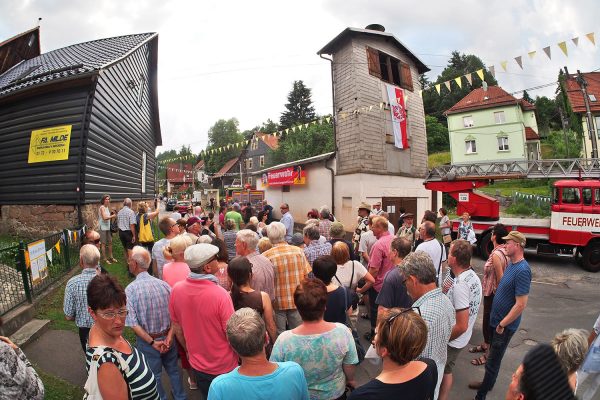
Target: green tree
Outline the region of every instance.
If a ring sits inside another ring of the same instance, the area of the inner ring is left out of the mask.
[[[581,135],[571,129],[565,132],[561,130],[554,130],[549,132],[546,142],[552,147],[553,158],[579,158],[582,150],[582,144]]]
[[[425,109],[425,114],[432,115],[441,120],[444,112],[450,108],[474,89],[478,88],[482,86],[482,82],[475,72],[483,68],[484,78],[488,85],[498,85],[496,79],[488,72],[486,67],[482,60],[474,55],[468,55],[462,54],[457,51],[453,51],[447,66],[437,78],[435,84],[447,81],[451,81],[452,92],[448,92],[444,85],[442,85],[440,96],[434,88],[423,92],[423,97]],[[462,82],[462,88],[459,88],[453,80],[456,78],[464,75],[468,73],[472,73],[472,86],[467,83],[463,78]]]
[[[430,154],[441,152],[449,151],[450,147],[449,144],[449,137],[448,128],[444,124],[439,122],[438,119],[432,116],[427,115],[425,116],[428,152]]]
[[[557,95],[555,100],[556,106],[562,108],[564,117],[567,119],[567,124],[568,128],[573,130],[582,135],[583,133],[583,128],[581,119],[578,115],[574,113],[571,107],[566,91],[566,82],[565,84],[566,77],[562,69],[559,71],[559,75],[558,79],[559,83],[559,87],[557,91]]]
[[[271,166],[302,159],[333,151],[335,147],[333,135],[333,126],[328,123],[311,125],[306,128],[303,128],[294,132],[290,132],[283,138],[279,141],[279,146],[277,150],[271,153],[267,160],[267,165]]]
[[[280,128],[285,129],[298,124],[302,124],[313,121],[316,116],[311,97],[311,90],[305,86],[302,80],[294,81],[292,90],[290,92],[287,97],[288,101],[285,105],[286,111],[283,112],[280,118]]]
[[[547,136],[550,130],[557,130],[562,128],[560,119],[560,115],[557,106],[556,101],[545,96],[537,96],[534,102],[536,109],[536,119],[540,135],[543,137]]]
[[[532,104],[534,104],[534,101],[530,96],[526,90],[525,91],[524,89],[522,98],[526,101]]]
[[[277,123],[273,121],[269,118],[266,122],[262,122],[264,123],[258,128],[258,131],[265,133],[273,133],[278,131],[279,127]]]
[[[206,150],[205,160],[206,168],[208,173],[214,173],[224,166],[227,161],[237,156],[241,153],[243,146],[236,145],[244,139],[238,128],[238,119],[232,118],[227,120],[221,119],[216,122],[208,131],[208,146]],[[215,150],[214,153],[210,151]]]

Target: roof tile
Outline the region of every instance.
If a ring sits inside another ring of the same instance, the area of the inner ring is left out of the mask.
[[[586,109],[582,91],[576,79],[576,75],[573,74],[568,76],[565,83],[567,94],[571,107],[575,113],[585,113]],[[600,112],[600,72],[591,72],[582,74],[588,85],[587,88],[588,98],[591,94],[595,97],[596,101],[589,100],[590,108],[592,112]]]
[[[444,113],[447,115],[463,112],[489,108],[506,105],[519,105],[525,110],[535,110],[535,106],[528,102],[522,99],[518,99],[506,92],[505,90],[498,86],[489,86],[487,90],[479,88],[473,90]]]

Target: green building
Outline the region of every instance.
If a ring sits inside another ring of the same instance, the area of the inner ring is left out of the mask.
[[[455,165],[488,162],[506,162],[535,160],[540,159],[540,139],[535,114],[535,106],[525,100],[515,98],[498,86],[488,86],[484,84],[481,88],[475,89],[444,113],[447,117],[450,141],[451,163]]]

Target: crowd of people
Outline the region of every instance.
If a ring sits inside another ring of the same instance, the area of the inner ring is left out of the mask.
[[[402,210],[397,230],[379,204],[359,204],[357,225],[351,240],[346,239],[346,230],[326,206],[309,211],[302,232],[295,232],[294,219],[287,204],[280,204],[281,219],[276,221],[268,204],[256,216],[238,204],[221,207],[218,214],[195,208],[161,218],[158,226],[164,237],[157,241],[144,230],[156,214],[143,202],[135,215],[129,198],[118,213],[107,210],[109,197],[104,195],[99,213],[100,233],[89,230],[80,251],[81,273],[70,279],[65,288],[64,314],[77,324],[88,371],[86,393],[108,399],[168,399],[162,383],[162,370],[167,372],[173,399],[186,399],[185,385],[209,399],[390,399],[449,399],[453,384],[453,369],[462,350],[480,354],[471,364],[486,366],[483,381],[469,383],[476,399],[484,399],[495,386],[503,357],[526,309],[531,282],[531,270],[524,256],[526,237],[499,224],[494,227],[492,241],[494,248],[484,267],[482,280],[472,268],[473,230],[468,214],[463,216],[456,240],[445,239],[451,226],[445,209],[438,210],[442,241],[436,238],[437,213],[427,211],[415,229],[415,216]],[[599,318],[592,333],[571,329],[558,334],[551,343],[533,348],[513,375],[506,399],[571,399],[583,378],[595,381],[582,398],[589,399],[600,384],[597,371],[589,366],[581,373],[590,346],[598,346]],[[116,220],[133,281],[124,289],[112,275],[102,272],[100,264],[112,262],[112,249],[105,221]],[[23,382],[22,393],[44,393],[32,368],[10,340],[0,337],[0,351],[8,352],[32,382]],[[360,387],[355,380],[356,367],[367,357],[381,361],[381,373]],[[484,342],[468,348],[482,301]],[[358,335],[358,318],[369,319],[371,330],[364,336],[372,346],[365,352]],[[126,325],[136,334],[135,347],[122,336]]]

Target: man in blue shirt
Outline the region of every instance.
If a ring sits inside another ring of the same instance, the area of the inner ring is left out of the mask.
[[[263,319],[255,310],[248,308],[241,308],[234,313],[227,322],[227,338],[231,346],[239,356],[241,360],[241,365],[232,371],[217,377],[212,381],[208,394],[208,400],[233,399],[243,399],[247,400],[262,399],[275,399],[308,400],[309,396],[306,379],[302,368],[296,362],[270,362],[266,357],[265,349],[266,329]]]
[[[294,226],[294,221],[293,217],[289,211],[289,206],[286,202],[280,205],[280,209],[282,216],[280,222],[286,227],[285,242],[290,243],[292,238]]]
[[[489,353],[485,366],[485,375],[483,381],[470,383],[468,387],[478,390],[475,400],[484,400],[487,394],[493,387],[497,378],[503,357],[512,337],[518,328],[521,320],[521,316],[527,304],[531,281],[531,270],[528,263],[524,258],[524,250],[526,239],[524,235],[517,231],[512,231],[502,239],[506,240],[506,252],[511,262],[506,269],[495,294],[491,310],[490,323],[492,330],[492,336]]]

